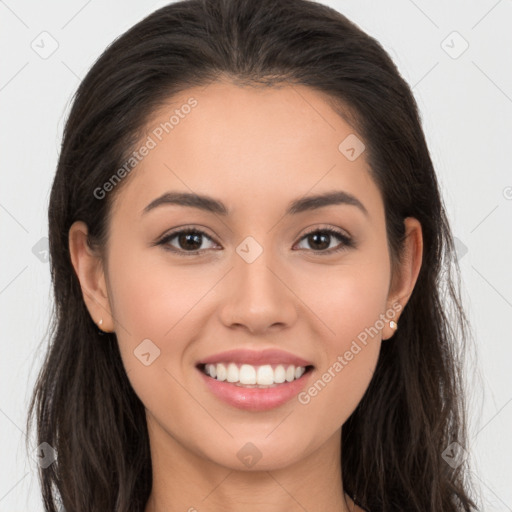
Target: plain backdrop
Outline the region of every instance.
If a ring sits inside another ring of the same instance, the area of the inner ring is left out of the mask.
[[[468,380],[471,425],[467,449],[473,464],[473,478],[481,486],[481,510],[501,512],[512,510],[512,384],[512,330],[509,322],[512,317],[512,91],[512,0],[448,1],[405,0],[379,1],[331,0],[324,3],[338,10],[383,44],[412,88],[420,108],[423,124],[457,244],[465,303],[476,338],[476,352]],[[63,127],[74,91],[94,61],[112,40],[165,2],[77,0],[47,2],[0,0],[1,52],[0,92],[1,132],[0,233],[1,241],[0,290],[1,340],[0,381],[0,512],[43,511],[34,457],[25,451],[25,420],[28,401],[44,352],[52,298],[47,251],[47,213],[49,192],[56,167]]]

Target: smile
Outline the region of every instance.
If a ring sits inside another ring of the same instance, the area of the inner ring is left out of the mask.
[[[313,373],[313,366],[302,367],[291,365],[269,365],[255,366],[243,364],[239,365],[232,363],[218,363],[197,366],[198,374],[206,385],[206,389],[216,398],[233,407],[251,412],[266,411],[280,407],[294,398],[306,387]],[[260,384],[257,382],[272,382],[271,384]],[[247,381],[255,383],[242,383]]]
[[[265,388],[293,381],[300,378],[306,371],[306,367],[287,364],[263,365],[257,366],[249,364],[237,364],[232,362],[226,363],[208,364],[202,365],[202,369],[205,374],[221,382],[225,381],[239,386]]]

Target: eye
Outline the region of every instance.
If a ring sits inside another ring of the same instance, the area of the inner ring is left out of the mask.
[[[211,238],[203,231],[195,228],[183,228],[183,229],[169,233],[162,238],[156,245],[163,245],[165,249],[183,255],[193,255],[208,249],[201,246],[205,238],[213,242]],[[177,247],[171,243],[175,238],[176,240]]]
[[[352,239],[343,233],[331,228],[325,228],[323,229],[316,229],[307,233],[301,240],[306,240],[313,249],[314,252],[319,252],[329,254],[335,253],[353,247],[355,245]],[[334,247],[330,247],[333,237],[337,238],[341,243]]]
[[[201,252],[205,251],[209,248],[202,247],[205,238],[214,244],[210,249],[215,249],[215,242],[202,230],[195,228],[181,228],[165,235],[156,245],[162,245],[165,249],[180,255],[187,256],[200,254]],[[326,254],[332,254],[355,246],[354,241],[348,236],[341,232],[331,228],[318,229],[318,228],[307,233],[300,239],[307,241],[314,252]],[[334,237],[339,240],[338,246],[330,247]]]

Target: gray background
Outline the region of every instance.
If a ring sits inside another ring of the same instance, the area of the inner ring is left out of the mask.
[[[473,465],[473,477],[481,488],[482,509],[489,512],[512,510],[511,461],[512,388],[511,383],[512,340],[510,322],[512,314],[512,174],[511,170],[512,150],[512,0],[451,1],[399,0],[384,2],[361,0],[333,0],[323,2],[337,9],[382,43],[412,88],[422,112],[423,124],[458,247],[466,307],[473,326],[477,349],[469,357],[470,434],[467,448]],[[0,366],[0,512],[42,511],[36,474],[36,462],[24,452],[26,406],[42,359],[51,303],[50,275],[46,249],[48,197],[58,155],[63,126],[74,91],[93,62],[113,39],[164,2],[74,0],[65,2],[0,0],[0,41],[2,57],[0,79],[1,142],[0,233],[2,244],[0,274],[0,309],[2,332]]]

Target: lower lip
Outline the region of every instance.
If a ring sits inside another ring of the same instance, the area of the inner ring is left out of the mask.
[[[300,378],[290,382],[279,384],[271,388],[249,388],[243,387],[224,381],[219,381],[207,375],[199,369],[197,369],[210,391],[223,401],[237,408],[252,411],[263,411],[272,409],[281,406],[297,395],[305,386],[312,372],[312,369],[304,373]]]

